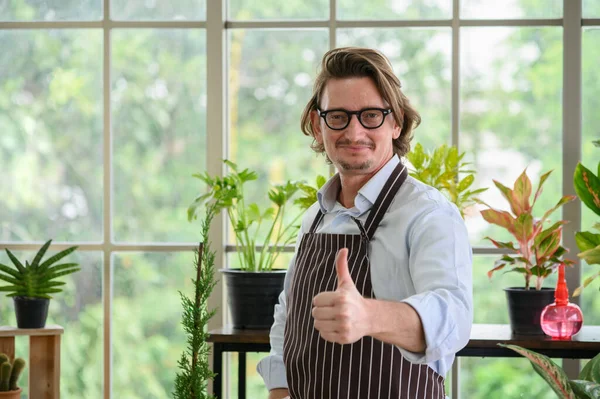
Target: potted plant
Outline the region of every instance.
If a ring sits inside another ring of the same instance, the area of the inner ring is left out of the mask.
[[[10,285],[0,287],[0,291],[9,292],[8,297],[13,297],[18,328],[44,328],[47,318],[50,294],[62,292],[60,287],[66,283],[56,279],[80,270],[77,263],[69,263],[55,264],[60,260],[76,250],[77,246],[71,247],[60,252],[44,261],[42,259],[53,240],[49,240],[39,249],[32,262],[25,261],[25,264],[15,257],[9,249],[5,250],[15,267],[10,267],[0,263],[0,279]]]
[[[234,328],[261,329],[269,328],[273,322],[273,308],[283,288],[285,269],[273,269],[275,262],[285,246],[294,242],[299,228],[299,220],[303,213],[316,199],[316,188],[313,192],[305,183],[289,181],[283,184],[272,185],[267,194],[273,206],[261,210],[257,203],[246,204],[245,193],[246,184],[258,178],[256,172],[246,169],[240,170],[236,164],[227,160],[223,161],[231,170],[225,177],[213,176],[206,173],[192,175],[204,182],[209,191],[198,196],[188,208],[188,220],[196,219],[200,208],[209,204],[214,205],[216,212],[226,211],[236,239],[235,243],[239,268],[223,268],[219,270],[224,276]],[[294,197],[300,211],[292,220],[287,221],[285,217]],[[306,194],[302,197],[296,197],[301,192]]]
[[[580,163],[576,167],[574,175],[574,187],[577,195],[585,205],[597,215],[600,216],[600,161],[597,168],[598,175],[595,174]],[[578,257],[586,261],[588,265],[600,264],[600,234],[589,231],[575,233],[575,237],[577,245],[580,251]],[[599,271],[584,280],[583,284],[573,292],[573,296],[578,296],[586,286],[587,286],[596,278],[600,275]],[[600,222],[596,222],[594,228],[600,232]],[[600,140],[593,143],[600,148]]]
[[[494,179],[495,184],[509,204],[511,212],[494,209],[479,199],[475,201],[489,208],[481,211],[483,218],[488,222],[504,228],[515,238],[517,242],[503,242],[487,237],[495,247],[507,250],[513,253],[504,255],[494,263],[494,267],[488,273],[488,277],[492,277],[493,273],[509,266],[512,272],[520,273],[524,276],[525,286],[505,288],[508,304],[511,327],[514,334],[533,335],[544,335],[540,323],[540,316],[545,306],[553,302],[555,288],[541,288],[545,278],[556,270],[562,264],[570,266],[574,263],[562,257],[569,251],[561,245],[562,226],[567,222],[561,219],[545,229],[544,226],[549,216],[563,205],[575,199],[575,196],[563,196],[555,206],[544,213],[540,218],[534,216],[533,208],[542,191],[542,187],[552,171],[548,172],[541,176],[538,187],[531,203],[532,186],[525,169],[514,183],[512,190]],[[532,287],[532,276],[535,282]]]
[[[0,399],[19,399],[21,395],[22,389],[16,385],[25,366],[25,361],[21,358],[16,358],[11,365],[10,360],[6,354],[0,352]]]
[[[589,361],[579,374],[578,379],[574,380],[570,380],[562,368],[561,368],[548,357],[533,351],[515,345],[497,344],[512,350],[529,359],[534,369],[548,384],[560,398],[569,399],[600,399],[600,354],[596,355],[593,359]]]
[[[425,152],[421,144],[417,143],[413,150],[406,155],[406,157],[412,166],[409,174],[414,178],[437,189],[441,192],[453,203],[457,206],[463,218],[465,217],[465,210],[475,203],[474,196],[487,190],[487,188],[482,188],[474,190],[469,190],[475,179],[475,171],[465,167],[470,164],[462,161],[466,153],[459,154],[456,146],[441,145],[432,152]],[[459,176],[464,175],[462,179]]]
[[[176,376],[175,383],[175,390],[173,394],[175,399],[209,399],[214,397],[207,393],[208,381],[214,378],[215,374],[211,369],[209,362],[210,347],[207,342],[208,334],[207,328],[209,320],[214,316],[216,310],[209,310],[208,301],[216,282],[214,278],[214,266],[215,252],[210,248],[209,235],[210,225],[215,215],[214,204],[208,206],[201,224],[201,240],[195,258],[194,266],[196,279],[192,279],[194,286],[194,298],[189,298],[184,293],[179,292],[182,301],[183,311],[182,322],[187,338],[187,346],[178,362],[179,371]]]

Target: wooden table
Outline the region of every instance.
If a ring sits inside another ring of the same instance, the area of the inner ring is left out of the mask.
[[[509,325],[487,324],[474,324],[469,342],[457,355],[463,357],[521,357],[516,352],[496,345],[500,343],[518,345],[555,358],[590,359],[600,352],[600,326],[585,326],[571,341],[557,340],[544,336],[518,336],[512,335]],[[213,371],[217,374],[214,380],[214,394],[217,399],[222,398],[222,356],[224,352],[239,352],[238,377],[238,399],[246,399],[246,352],[270,352],[269,330],[236,330],[228,327],[212,330],[208,341],[214,344]]]
[[[38,329],[21,329],[9,326],[0,326],[0,353],[4,353],[13,361],[15,357],[20,357],[15,351],[15,336],[29,336],[30,345],[29,350],[29,361],[25,364],[29,374],[29,397],[37,399],[60,399],[60,346],[61,336],[64,331],[63,327],[56,325],[49,325],[44,328]]]

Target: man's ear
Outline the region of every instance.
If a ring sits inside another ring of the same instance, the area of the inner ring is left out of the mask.
[[[399,126],[394,117],[393,135],[393,139],[397,139],[400,135],[402,128],[402,126]],[[404,111],[402,110],[400,110],[401,114],[401,120],[404,121]]]
[[[316,141],[320,144],[323,144],[322,132],[320,122],[321,118],[316,110],[312,110],[310,114],[311,123],[313,132],[314,132],[314,137]]]

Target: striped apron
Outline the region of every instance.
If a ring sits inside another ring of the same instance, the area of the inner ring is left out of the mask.
[[[314,327],[312,315],[312,300],[318,293],[336,290],[337,282],[335,259],[339,249],[348,248],[348,268],[358,290],[364,297],[375,298],[370,278],[369,243],[395,196],[408,174],[405,167],[400,162],[384,186],[369,214],[364,226],[354,217],[361,234],[317,234],[316,230],[324,215],[319,211],[310,229],[302,238],[296,258],[295,270],[287,299],[288,310],[284,336],[284,360],[291,399],[349,399],[420,398],[445,399],[444,378],[425,364],[414,364],[405,359],[397,347],[367,336],[352,344],[338,344],[325,341]]]

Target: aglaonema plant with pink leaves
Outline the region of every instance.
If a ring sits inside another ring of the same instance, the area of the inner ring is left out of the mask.
[[[542,191],[543,185],[553,171],[549,171],[541,176],[539,184],[531,201],[532,185],[525,169],[514,183],[512,189],[495,180],[494,183],[511,206],[509,211],[495,209],[479,199],[475,201],[489,208],[480,212],[487,222],[505,228],[517,241],[503,242],[487,237],[495,247],[510,250],[512,254],[506,254],[496,261],[492,269],[488,271],[488,277],[492,277],[493,273],[510,266],[512,272],[517,272],[524,275],[526,290],[530,289],[532,276],[535,278],[535,290],[541,290],[544,279],[558,268],[561,263],[570,266],[574,263],[563,256],[569,251],[561,245],[563,225],[568,221],[560,220],[545,228],[551,214],[568,202],[573,201],[576,197],[572,195],[563,196],[554,207],[548,210],[540,217],[534,216],[534,207]]]

